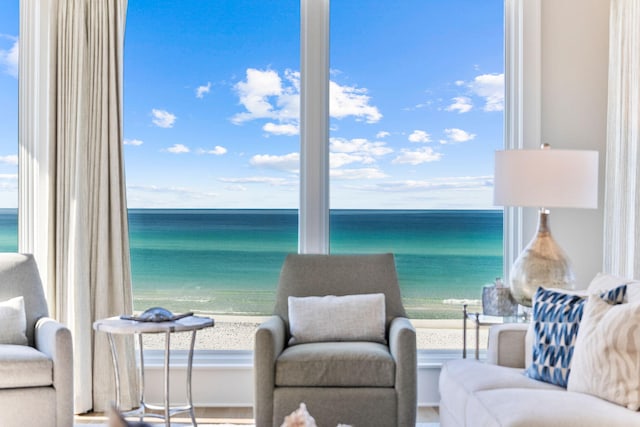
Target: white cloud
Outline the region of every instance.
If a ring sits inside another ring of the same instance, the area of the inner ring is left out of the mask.
[[[19,49],[19,42],[17,38],[10,36],[4,36],[4,38],[8,38],[14,40],[14,44],[10,48],[6,50],[0,49],[0,67],[3,68],[5,73],[17,78],[18,76]]]
[[[196,97],[200,99],[204,97],[204,95],[209,93],[211,88],[211,84],[212,83],[208,82],[206,83],[208,84],[199,86],[196,89]]]
[[[292,181],[283,178],[271,177],[257,176],[252,177],[232,178],[220,178],[219,180],[222,182],[239,185],[244,184],[266,184],[274,186],[287,185]]]
[[[157,126],[163,128],[172,128],[176,120],[176,116],[173,114],[165,110],[152,109],[152,118],[153,116],[152,122]]]
[[[124,139],[123,142],[124,146],[125,145],[139,146],[143,144],[143,141],[138,139]]]
[[[277,135],[297,135],[299,131],[300,87],[300,72],[286,69],[282,78],[277,71],[249,68],[246,72],[246,79],[235,84],[234,89],[239,98],[239,103],[244,107],[245,111],[235,114],[231,119],[232,123],[237,124],[259,119],[266,119],[276,121],[264,124],[263,131]],[[366,89],[339,85],[331,80],[330,85],[330,109],[332,117],[340,119],[351,116],[358,120],[374,123],[380,120],[382,116],[375,106],[370,105],[370,100]]]
[[[437,178],[430,180],[415,180],[397,181],[380,183],[368,189],[378,191],[397,192],[402,191],[406,192],[421,191],[451,190],[454,191],[464,191],[482,189],[493,186],[493,177],[489,176],[464,176],[462,177],[449,177]]]
[[[504,107],[504,74],[484,74],[476,77],[470,85],[472,91],[477,95],[485,99],[485,103],[483,110],[488,112],[497,111],[503,111]]]
[[[467,97],[461,96],[452,98],[453,103],[444,109],[447,111],[456,111],[461,114],[470,111],[473,107],[471,99]]]
[[[276,71],[270,70],[259,70],[250,68],[246,70],[246,80],[237,83],[234,88],[239,97],[240,104],[248,111],[233,115],[232,122],[237,124],[256,119],[265,118],[274,119],[278,118],[278,113],[270,102],[270,98],[279,96],[283,94],[285,90],[283,89],[282,80]]]
[[[295,152],[280,156],[264,154],[259,155],[255,155],[250,159],[249,163],[253,166],[272,169],[289,172],[296,173],[299,171],[300,165],[300,154]]]
[[[11,165],[17,165],[18,163],[18,156],[16,155],[9,155],[5,156],[0,156],[0,163]]]
[[[369,104],[371,98],[367,95],[367,89],[363,88],[358,88],[351,86],[342,86],[332,81],[330,83],[330,112],[332,117],[340,119],[353,115],[357,119],[366,121],[368,123],[377,123],[383,116],[376,107]]]
[[[431,147],[423,147],[416,150],[412,150],[406,149],[401,150],[401,154],[396,157],[391,163],[398,164],[406,164],[417,165],[430,162],[438,161],[442,158],[442,154],[434,151]]]
[[[173,146],[166,149],[167,152],[174,153],[174,154],[189,153],[190,149],[186,146],[182,144],[174,144]]]
[[[462,80],[458,80],[453,83],[457,86],[463,86],[465,82]]]
[[[380,138],[378,139],[384,138],[390,136],[390,133],[386,131],[381,131],[376,134],[376,138]]]
[[[345,165],[356,163],[367,164],[371,164],[376,161],[370,156],[357,155],[345,153],[338,153],[330,152],[330,168],[339,168]]]
[[[430,136],[428,133],[422,130],[415,130],[409,135],[408,139],[410,142],[419,143],[427,143],[431,141]]]
[[[0,174],[0,192],[4,194],[13,192],[18,190],[18,174]],[[6,203],[4,206],[9,207]]]
[[[330,138],[330,151],[338,153],[357,153],[369,156],[380,157],[392,153],[393,149],[387,147],[385,142],[378,141],[374,142],[363,138],[355,138],[350,140],[343,138]]]
[[[210,150],[199,149],[198,152],[200,154],[205,154],[218,155],[223,155],[227,153],[228,151],[225,147],[219,146],[215,146],[214,149]]]
[[[330,169],[337,169],[347,165],[356,163],[364,165],[374,164],[377,159],[393,152],[393,149],[387,147],[385,142],[376,141],[372,141],[362,138],[349,139],[341,138],[330,138]]]
[[[330,174],[331,178],[345,180],[377,179],[384,178],[388,176],[383,172],[377,168],[355,168],[351,169],[331,169]]]
[[[248,190],[249,189],[245,186],[239,184],[236,184],[232,185],[228,185],[224,187],[225,190],[235,192],[244,192]]]
[[[218,196],[216,193],[200,191],[185,187],[173,186],[163,187],[165,186],[145,185],[128,185],[127,190],[151,193],[174,194],[180,196],[187,196],[198,199],[205,199]]]
[[[440,143],[442,144],[467,142],[474,139],[476,135],[457,128],[448,128],[443,131],[447,137],[447,140],[441,140]]]
[[[270,122],[264,125],[262,129],[266,132],[270,134],[277,135],[284,135],[291,136],[299,134],[299,129],[297,125],[293,124],[277,124]]]

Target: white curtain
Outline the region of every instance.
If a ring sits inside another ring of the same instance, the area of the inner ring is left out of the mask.
[[[45,281],[51,314],[71,328],[74,342],[75,413],[104,410],[115,397],[110,350],[105,335],[93,333],[92,324],[97,319],[131,312],[132,306],[128,229],[122,146],[122,84],[123,42],[127,0],[22,0],[21,12],[20,105],[20,186],[19,241],[20,251],[34,253]],[[135,405],[137,399],[135,362],[133,342],[131,337],[119,340],[119,352],[122,404],[125,409]]]
[[[604,271],[628,277],[640,277],[640,0],[611,0],[610,29],[610,54],[606,166],[604,249]]]

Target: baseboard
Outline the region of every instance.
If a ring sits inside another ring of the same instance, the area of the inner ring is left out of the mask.
[[[194,405],[200,407],[249,407],[253,405],[253,351],[226,351],[202,350],[195,352],[192,379],[192,393]],[[441,366],[444,361],[461,357],[459,351],[441,350],[418,350],[418,407],[433,407],[439,404],[438,380]],[[164,352],[160,350],[147,350],[144,355],[145,359],[145,375],[146,401],[150,403],[162,403],[164,398]],[[170,393],[172,404],[180,404],[186,401],[187,351],[171,351],[170,388]]]

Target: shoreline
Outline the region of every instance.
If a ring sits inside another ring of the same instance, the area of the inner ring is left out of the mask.
[[[253,350],[255,331],[260,324],[270,316],[214,315],[195,313],[207,317],[212,317],[215,321],[215,327],[197,331],[195,349],[200,350]],[[463,324],[461,316],[460,319],[409,319],[416,329],[417,348],[421,350],[426,349],[433,349],[462,350],[463,336]],[[164,336],[160,334],[144,334],[143,343],[145,349],[156,350],[164,349]],[[184,350],[189,349],[190,333],[173,333],[171,337],[171,349]],[[475,329],[472,321],[467,321],[467,349],[475,349]],[[488,327],[480,327],[480,350],[485,349],[488,337]]]

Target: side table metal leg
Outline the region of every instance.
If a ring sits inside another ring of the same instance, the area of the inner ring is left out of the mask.
[[[475,326],[476,324],[475,331],[475,341],[476,339],[475,348],[475,359],[479,361],[479,332],[480,326],[479,313],[475,313]]]
[[[170,415],[169,382],[169,377],[170,355],[170,333],[168,330],[165,334],[165,355],[164,374],[165,378],[164,391],[164,406],[165,423],[166,427],[170,427]]]
[[[467,304],[463,304],[463,341],[462,358],[466,360],[467,354]]]
[[[139,374],[140,383],[139,386],[139,394],[140,414],[139,419],[141,423],[146,412],[146,408],[144,400],[145,391],[144,356],[143,345],[143,341],[142,334],[138,334],[139,348],[140,359]]]
[[[107,333],[108,340],[111,348],[113,366],[114,368],[115,391],[116,399],[116,406],[120,411],[121,405],[120,385],[119,370],[119,365],[118,360],[117,351],[113,335],[112,333]]]
[[[188,358],[187,381],[187,395],[189,410],[193,426],[197,427],[197,424],[195,416],[192,395],[192,373],[193,357],[196,335],[196,330],[192,330],[191,340],[189,354]]]

